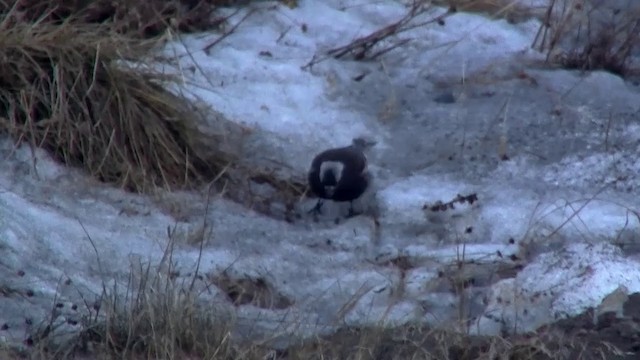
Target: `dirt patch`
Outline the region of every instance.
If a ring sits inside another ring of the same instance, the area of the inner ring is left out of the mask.
[[[260,277],[256,278],[236,278],[229,276],[229,274],[224,273],[220,275],[208,277],[212,282],[225,293],[234,306],[251,305],[266,309],[286,309],[293,305],[293,301],[281,294],[265,279]]]

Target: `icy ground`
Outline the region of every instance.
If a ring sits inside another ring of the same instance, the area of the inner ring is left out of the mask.
[[[379,209],[380,228],[366,215],[334,223],[332,215],[317,222],[305,215],[291,224],[215,197],[206,213],[204,193],[180,193],[161,199],[128,194],[53,163],[44,153],[24,148],[15,149],[3,138],[0,157],[0,337],[20,343],[32,328],[48,317],[55,303],[63,320],[77,318],[87,307],[100,294],[103,282],[124,281],[132,269],[148,264],[161,267],[168,242],[167,227],[176,228],[179,239],[172,258],[180,277],[193,274],[201,245],[192,241],[206,215],[208,226],[199,270],[212,280],[225,274],[233,280],[262,279],[278,302],[267,307],[263,302],[232,306],[222,289],[207,283],[206,303],[235,315],[241,334],[282,332],[308,336],[343,324],[424,322],[449,327],[458,326],[461,302],[471,331],[484,334],[528,330],[600,304],[604,297],[622,285],[631,293],[640,291],[638,228],[640,149],[640,89],[613,75],[546,69],[531,44],[540,23],[535,19],[513,24],[476,14],[458,13],[447,18],[444,27],[433,23],[390,38],[389,44],[404,39],[412,40],[372,62],[330,58],[303,69],[315,55],[369,33],[402,17],[407,9],[396,1],[301,1],[295,10],[273,3],[258,3],[231,19],[232,24],[253,8],[254,13],[232,34],[207,51],[202,49],[221,35],[215,32],[180,37],[163,51],[179,58],[179,69],[185,78],[184,89],[231,121],[253,129],[242,148],[249,164],[277,166],[293,177],[303,177],[314,154],[326,148],[349,144],[354,136],[368,135],[379,142],[368,157],[377,183],[361,206]],[[423,205],[476,193],[479,201],[444,212],[423,211]],[[427,20],[446,11],[438,8],[417,20]],[[302,215],[314,202],[303,199],[298,210]],[[217,127],[214,116],[206,126]]]

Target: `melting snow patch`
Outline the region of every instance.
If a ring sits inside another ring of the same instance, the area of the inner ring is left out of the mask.
[[[522,287],[529,294],[540,292],[548,292],[552,297],[551,309],[553,316],[558,317],[576,315],[588,307],[595,307],[601,302],[603,298],[614,290],[620,285],[624,285],[632,292],[640,292],[640,264],[624,257],[619,248],[604,243],[594,244],[577,243],[567,245],[567,249],[554,253],[543,254],[531,264],[526,267],[517,277]]]
[[[483,334],[499,334],[503,332],[525,332],[534,330],[538,327],[561,318],[578,315],[590,307],[597,307],[604,298],[621,285],[625,286],[631,293],[640,291],[640,263],[625,258],[617,247],[604,243],[594,244],[578,243],[568,245],[566,249],[542,254],[529,264],[513,279],[503,280],[492,287],[488,305],[483,315],[471,327],[472,332]]]
[[[293,224],[280,222],[217,198],[207,214],[210,227],[200,251],[193,243],[178,244],[172,258],[181,274],[192,274],[197,263],[208,277],[227,275],[233,280],[263,280],[283,297],[289,308],[265,309],[251,303],[226,307],[239,321],[244,333],[279,331],[311,335],[345,321],[352,324],[397,323],[426,318],[450,320],[455,314],[456,294],[434,289],[440,268],[467,260],[478,266],[498,262],[520,250],[516,242],[530,235],[530,227],[546,229],[546,236],[560,227],[568,243],[561,251],[540,253],[513,278],[486,285],[490,290],[488,311],[473,325],[478,333],[493,333],[508,329],[526,330],[595,305],[620,284],[635,292],[640,290],[638,264],[613,247],[604,243],[585,244],[585,240],[613,239],[622,228],[638,229],[626,208],[613,201],[596,200],[586,204],[590,176],[606,177],[609,166],[606,155],[596,154],[587,158],[566,157],[564,162],[546,167],[523,161],[503,165],[490,177],[474,178],[466,173],[426,175],[414,171],[409,177],[398,176],[392,162],[384,169],[377,198],[381,209],[381,244],[373,244],[369,218],[358,217],[334,226],[303,220]],[[164,54],[179,56],[179,69],[185,80],[184,90],[236,122],[250,126],[259,144],[253,150],[303,174],[316,151],[349,144],[354,136],[368,135],[383,140],[377,148],[404,157],[428,157],[413,150],[432,152],[433,148],[413,146],[400,137],[397,148],[389,146],[392,131],[411,129],[428,114],[403,112],[383,126],[377,117],[381,101],[400,85],[434,82],[434,77],[459,79],[468,73],[496,67],[530,52],[534,21],[516,26],[477,15],[459,13],[447,18],[446,27],[423,27],[402,33],[413,41],[389,53],[384,63],[329,59],[308,70],[301,69],[319,51],[344,44],[399,19],[407,9],[401,3],[389,2],[355,6],[355,1],[303,1],[296,10],[270,3],[207,52],[204,48],[222,35],[215,33],[187,35],[165,47]],[[132,265],[159,264],[165,255],[167,228],[175,225],[181,231],[195,224],[179,224],[147,199],[107,187],[100,188],[76,171],[55,164],[39,150],[34,166],[26,146],[14,151],[7,140],[0,147],[4,161],[0,165],[0,279],[10,288],[37,295],[28,303],[22,297],[2,298],[0,321],[11,325],[11,334],[18,342],[26,332],[23,317],[27,314],[45,315],[55,295],[80,304],[79,288],[99,295],[104,277],[126,278]],[[422,206],[477,192],[479,201],[472,206],[458,204],[435,220]],[[131,216],[122,212],[122,203],[139,203],[145,211]],[[422,107],[431,93],[423,88],[406,90],[421,99],[414,107]],[[364,73],[385,80],[356,83],[352,76]],[[439,124],[429,117],[426,130],[457,121],[452,115]],[[407,256],[413,268],[401,269],[394,261]],[[416,141],[437,143],[440,133],[436,132]],[[73,287],[59,287],[61,278],[73,278]],[[581,187],[579,200],[569,191],[561,187]],[[630,173],[638,167],[635,157],[627,169]],[[428,18],[446,11],[436,7]],[[34,167],[43,176],[38,180],[31,171]],[[218,288],[214,297],[230,295]],[[372,248],[379,262],[369,261]],[[611,80],[611,87],[621,87],[621,82]],[[575,85],[566,80],[561,89]]]

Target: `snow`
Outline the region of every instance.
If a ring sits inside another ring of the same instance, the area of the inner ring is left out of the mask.
[[[598,303],[620,284],[640,292],[639,262],[609,243],[623,231],[637,231],[638,186],[633,179],[640,167],[635,158],[638,134],[638,93],[610,74],[590,75],[575,96],[562,103],[567,119],[549,116],[560,96],[582,79],[572,72],[530,70],[542,85],[530,88],[508,74],[541,57],[529,48],[538,25],[534,19],[517,25],[463,12],[447,18],[445,26],[422,26],[399,36],[413,40],[377,62],[328,59],[307,70],[301,68],[319,51],[343,44],[400,18],[407,9],[399,2],[303,1],[295,10],[273,3],[252,5],[257,11],[233,33],[205,53],[204,47],[219,36],[216,32],[182,36],[162,49],[165,55],[179,58],[178,69],[185,79],[183,91],[229,118],[254,130],[246,154],[248,162],[277,161],[297,174],[304,174],[313,155],[326,148],[348,144],[354,136],[370,135],[379,141],[369,159],[377,182],[372,200],[380,210],[381,238],[375,241],[373,221],[365,217],[316,223],[307,219],[291,224],[270,218],[218,197],[211,201],[202,249],[186,239],[202,225],[202,211],[179,221],[170,216],[155,198],[127,193],[97,182],[77,170],[58,165],[42,151],[35,151],[36,163],[27,147],[14,148],[6,138],[0,146],[0,213],[0,287],[35,292],[28,302],[13,296],[0,298],[0,323],[10,327],[0,334],[7,341],[20,342],[25,332],[24,317],[46,318],[54,297],[72,305],[98,298],[104,282],[125,280],[132,268],[146,263],[159,268],[169,242],[167,228],[177,228],[173,260],[182,278],[192,275],[200,256],[200,272],[213,276],[226,272],[234,278],[263,278],[294,304],[287,309],[270,310],[251,305],[232,307],[217,290],[204,299],[235,315],[241,334],[268,334],[274,330],[305,337],[346,324],[422,322],[447,326],[455,322],[457,296],[438,274],[464,261],[466,265],[493,267],[510,263],[513,256],[525,263],[515,277],[493,280],[468,292],[474,297],[470,316],[477,320],[469,329],[484,334],[498,333],[506,328],[524,332],[563,316],[574,315]],[[511,161],[496,161],[495,121],[506,98],[512,99],[508,134]],[[611,129],[615,153],[606,152],[602,144],[603,102],[613,102],[624,113]],[[477,192],[479,202],[439,214],[423,210],[423,205]],[[466,93],[461,103],[443,105],[430,100],[441,90]],[[175,195],[179,206],[202,209],[205,198],[196,193]],[[406,256],[413,267],[404,271],[388,263]],[[485,76],[494,80],[478,89],[473,86]],[[379,113],[393,101],[390,120]],[[350,80],[361,72],[369,74],[360,83]],[[445,12],[436,8],[421,20]],[[63,316],[78,316],[66,309]],[[603,83],[606,88],[590,96]],[[68,277],[72,285],[60,285]]]
[[[622,285],[636,293],[640,287],[640,274],[637,270],[637,263],[629,261],[623,257],[619,249],[610,245],[600,244],[593,245],[581,243],[571,244],[556,253],[545,253],[519,273],[515,279],[508,279],[496,284],[486,312],[471,329],[475,333],[485,334],[489,333],[500,334],[503,328],[495,318],[511,326],[518,324],[520,332],[531,330],[545,324],[540,320],[548,317],[556,319],[572,315],[569,309],[594,307],[602,301],[604,296],[609,294]],[[504,301],[510,301],[513,307],[504,307]]]

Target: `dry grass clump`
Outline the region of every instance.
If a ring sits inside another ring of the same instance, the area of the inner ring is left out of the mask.
[[[64,23],[57,25],[50,22],[31,24],[25,22],[13,24],[8,15],[0,25],[0,132],[8,132],[17,141],[46,149],[62,162],[84,168],[93,176],[103,181],[114,183],[135,191],[143,191],[151,185],[184,186],[207,170],[215,172],[215,164],[206,164],[190,151],[178,132],[179,122],[196,117],[196,113],[185,100],[166,91],[160,83],[172,80],[152,70],[135,69],[125,64],[121,59],[143,59],[154,44],[122,36],[101,25]]]
[[[438,5],[452,7],[461,12],[472,12],[483,13],[496,18],[504,18],[511,22],[521,22],[539,15],[541,9],[531,6],[531,4],[517,0],[434,0],[433,3]]]
[[[640,55],[640,3],[632,1],[624,2],[609,2],[566,0],[564,1],[551,1],[543,24],[540,28],[534,44],[538,49],[547,53],[547,60],[561,65],[567,68],[586,70],[605,70],[624,76],[640,74],[640,64],[632,59]]]
[[[48,323],[42,324],[33,334],[29,334],[26,351],[21,351],[31,359],[220,359],[242,359],[244,355],[232,341],[231,334],[232,328],[231,317],[214,304],[202,297],[200,291],[193,288],[193,281],[188,277],[178,277],[177,272],[169,262],[169,266],[152,266],[146,262],[132,265],[129,278],[124,280],[110,281],[110,285],[103,283],[103,292],[96,301],[86,298],[77,311],[82,314],[75,333],[63,334]],[[51,323],[59,315],[51,314]],[[20,353],[14,351],[16,359]]]
[[[0,13],[9,15],[9,20],[12,24],[41,22],[50,23],[60,23],[68,19],[79,24],[102,24],[110,27],[113,31],[130,36],[146,38],[160,35],[168,26],[182,32],[209,30],[221,24],[222,20],[214,16],[214,12],[218,6],[232,5],[241,1],[233,0],[153,0],[139,1],[117,0],[12,0],[8,1],[0,1]]]
[[[602,338],[602,334],[594,333],[587,336],[573,334],[569,335],[565,332],[541,330],[533,333],[509,336],[505,338],[497,336],[473,336],[445,330],[435,330],[422,326],[405,325],[395,328],[366,327],[362,328],[351,327],[338,330],[335,334],[306,342],[292,347],[283,352],[282,359],[303,359],[307,360],[318,359],[349,359],[372,360],[376,359],[395,360],[415,359],[468,360],[561,360],[572,359],[591,360],[614,359],[631,359],[635,355],[630,353],[625,354]]]
[[[240,358],[239,353],[231,341],[232,326],[228,318],[223,318],[216,307],[211,304],[200,303],[194,291],[189,291],[187,286],[168,279],[147,278],[139,282],[136,290],[123,299],[121,294],[108,296],[105,306],[105,321],[98,321],[79,336],[78,349],[82,352],[107,355],[112,358],[181,359],[189,358],[230,359]],[[151,279],[152,283],[143,283]]]
[[[213,141],[206,144],[207,154],[200,152],[189,133],[203,114],[195,110],[192,104],[181,96],[167,91],[164,86],[180,79],[167,76],[142,65],[148,63],[161,64],[165,58],[150,58],[151,51],[162,39],[146,39],[164,32],[168,28],[181,31],[208,29],[223,24],[225,19],[216,19],[211,13],[219,6],[246,2],[231,0],[152,0],[144,2],[114,1],[28,0],[0,1],[0,51],[4,54],[0,58],[0,133],[10,133],[17,143],[28,142],[31,146],[44,148],[65,164],[79,166],[99,180],[116,184],[129,190],[141,192],[159,186],[174,188],[200,184],[204,180],[218,179],[225,173],[225,180],[232,181],[227,191],[241,201],[246,188],[243,179],[254,174],[274,180],[269,174],[237,168],[238,159]],[[235,180],[227,179],[232,168]]]

